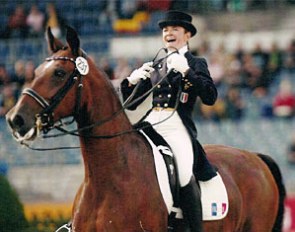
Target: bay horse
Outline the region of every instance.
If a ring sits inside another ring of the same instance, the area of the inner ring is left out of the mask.
[[[49,27],[47,31],[47,42],[51,55],[35,69],[35,76],[30,88],[24,89],[17,103],[6,115],[7,122],[11,129],[13,135],[19,142],[24,143],[34,139],[42,132],[46,134],[61,119],[72,116],[77,124],[77,131],[69,133],[79,136],[84,166],[84,179],[74,199],[72,214],[72,226],[71,231],[80,232],[162,232],[167,231],[168,211],[160,191],[156,174],[152,149],[147,141],[139,132],[134,130],[111,83],[107,77],[84,52],[80,47],[80,40],[74,28],[67,27],[66,44],[54,37]],[[204,221],[204,232],[260,232],[281,231],[283,218],[285,191],[279,167],[269,156],[261,155],[248,151],[221,145],[204,145],[208,158],[218,169],[227,189],[229,200],[229,213],[223,220]],[[187,231],[187,226],[184,222],[177,225],[173,231],[180,232]]]

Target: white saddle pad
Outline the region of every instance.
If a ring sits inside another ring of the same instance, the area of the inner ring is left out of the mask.
[[[205,182],[199,180],[199,184],[201,189],[201,198],[203,213],[203,220],[218,220],[222,219],[227,215],[229,207],[228,197],[226,189],[223,181],[218,172],[216,176],[210,180]]]
[[[216,176],[207,182],[199,181],[201,192],[201,198],[203,213],[203,221],[215,220],[219,220],[223,218],[227,215],[229,207],[227,191],[221,177],[218,172]],[[141,132],[147,139],[151,145],[153,150],[154,157],[157,176],[163,198],[167,207],[168,213],[176,212],[176,218],[183,218],[181,209],[173,207],[173,199],[171,191],[169,184],[169,178],[167,173],[167,169],[162,155],[158,150],[164,148],[158,148],[142,130]]]

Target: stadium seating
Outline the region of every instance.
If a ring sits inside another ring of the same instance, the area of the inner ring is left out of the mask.
[[[274,85],[270,86],[270,94],[268,98],[258,99],[244,91],[241,91],[243,98],[248,100],[246,102],[245,120],[239,121],[223,121],[220,123],[195,119],[199,133],[199,139],[203,144],[208,143],[228,145],[259,152],[271,155],[280,164],[284,176],[291,177],[285,180],[289,186],[295,186],[290,182],[295,180],[295,173],[287,163],[286,158],[287,147],[295,124],[295,119],[289,120],[270,120],[263,118],[263,105],[271,104],[271,97],[276,93],[278,84],[281,78],[289,78],[295,86],[295,78],[290,78],[288,72],[283,72],[275,81]],[[114,31],[110,21],[106,20],[100,20],[99,15],[104,7],[104,1],[91,0],[55,1],[44,0],[46,1],[26,0],[26,9],[29,10],[31,5],[37,2],[41,10],[45,11],[48,2],[54,2],[68,25],[75,27],[81,37],[81,47],[89,54],[93,54],[97,57],[103,56],[108,57],[111,37],[115,35],[122,36],[115,32],[136,32],[143,36],[148,35],[159,35],[159,29],[157,23],[163,16],[163,11],[157,9],[153,9],[148,15],[140,13],[134,16],[135,20],[135,24],[120,24]],[[12,138],[6,127],[6,123],[4,119],[0,117],[0,159],[4,160],[12,168],[17,167],[61,165],[81,165],[81,157],[79,149],[40,152],[30,150],[21,146],[15,141]],[[0,63],[5,63],[8,70],[12,71],[15,61],[19,59],[32,60],[38,65],[47,55],[47,45],[44,41],[44,37],[35,39],[0,39]],[[0,33],[4,28],[8,19],[8,15],[14,10],[17,3],[22,1],[2,1],[0,9]],[[53,147],[66,146],[79,146],[78,139],[70,136],[65,136],[60,139],[52,140]],[[48,141],[39,140],[32,145],[38,147],[47,147]],[[163,1],[164,5],[162,10],[166,9],[170,1]]]

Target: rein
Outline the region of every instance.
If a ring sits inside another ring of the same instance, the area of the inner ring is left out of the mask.
[[[33,98],[43,109],[40,113],[36,115],[36,123],[38,130],[42,130],[45,134],[49,132],[54,126],[53,115],[54,117],[54,110],[59,104],[78,79],[79,78],[78,92],[77,99],[75,107],[74,118],[77,117],[79,112],[79,107],[81,99],[82,83],[82,76],[76,67],[72,73],[64,86],[50,99],[50,103],[44,98],[34,90],[30,88],[25,88],[22,93],[23,95],[27,95]],[[76,66],[75,60],[71,58],[65,57],[54,57],[50,58],[46,58],[46,61],[58,60],[69,61],[73,62]],[[72,121],[67,123],[68,124],[74,122],[74,119]]]
[[[37,130],[42,130],[46,134],[52,129],[55,128],[63,133],[51,135],[44,135],[43,134],[42,138],[50,138],[63,136],[68,134],[74,136],[90,138],[103,139],[108,139],[116,137],[122,135],[130,133],[139,131],[146,128],[159,124],[169,119],[175,112],[178,106],[179,102],[179,98],[181,90],[181,86],[179,85],[177,100],[175,108],[169,116],[161,121],[157,122],[157,123],[139,126],[130,130],[120,132],[110,135],[82,135],[78,132],[82,132],[104,124],[105,123],[111,121],[115,117],[132,105],[149,95],[156,87],[159,84],[168,76],[171,70],[162,77],[160,79],[153,87],[144,94],[136,99],[132,100],[139,86],[140,82],[138,82],[132,93],[124,103],[121,109],[105,119],[85,127],[69,131],[60,126],[73,123],[79,112],[79,108],[81,100],[83,83],[82,85],[82,76],[76,66],[77,65],[76,61],[72,58],[64,57],[53,57],[51,58],[46,58],[46,61],[58,60],[69,61],[75,64],[75,68],[67,82],[52,98],[49,103],[41,96],[37,92],[32,89],[28,88],[24,89],[22,93],[31,97],[37,102],[44,108],[40,113],[36,115],[37,120],[36,123]],[[77,97],[75,108],[74,117],[71,122],[64,123],[59,119],[60,125],[54,125],[53,117],[54,113],[53,112],[55,108],[59,105],[63,98],[76,82],[79,76],[79,81]],[[157,66],[165,59],[171,55],[179,52],[175,47],[175,51],[167,55],[160,59],[156,60],[160,52],[164,49],[167,53],[167,48],[161,48],[157,53],[153,60],[153,67]],[[76,149],[81,147],[68,147],[46,148],[34,148],[24,142],[20,142],[31,150],[41,151],[48,150],[72,149]]]
[[[136,132],[151,126],[157,125],[169,119],[173,115],[177,108],[179,103],[179,99],[181,88],[180,84],[178,94],[175,110],[171,113],[171,115],[161,121],[160,122],[145,126],[143,126],[129,130],[120,132],[110,135],[82,135],[78,133],[83,131],[91,129],[95,127],[103,125],[105,123],[110,121],[115,117],[132,105],[141,100],[153,92],[153,91],[157,86],[159,84],[169,75],[171,71],[167,73],[162,77],[160,79],[153,87],[141,96],[131,101],[135,94],[140,84],[140,82],[138,82],[135,88],[131,94],[128,98],[123,104],[123,106],[121,109],[105,119],[85,127],[78,129],[70,131],[68,131],[62,128],[56,128],[63,132],[63,133],[59,134],[43,136],[43,138],[48,138],[64,136],[64,135],[68,134],[80,137],[90,138],[103,139],[109,139],[122,135],[134,132]],[[155,67],[159,64],[165,59],[171,55],[175,53],[178,53],[178,51],[175,47],[175,51],[156,61],[156,59],[161,51],[164,50],[167,52],[166,48],[161,48],[157,53],[153,60],[152,59],[153,65],[153,67]]]

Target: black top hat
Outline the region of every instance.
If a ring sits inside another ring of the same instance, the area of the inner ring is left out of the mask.
[[[192,17],[189,15],[183,12],[177,11],[168,11],[165,15],[164,19],[158,22],[159,27],[162,29],[167,26],[181,26],[187,30],[191,32],[191,36],[193,36],[197,33],[197,29],[195,27],[192,23]]]

